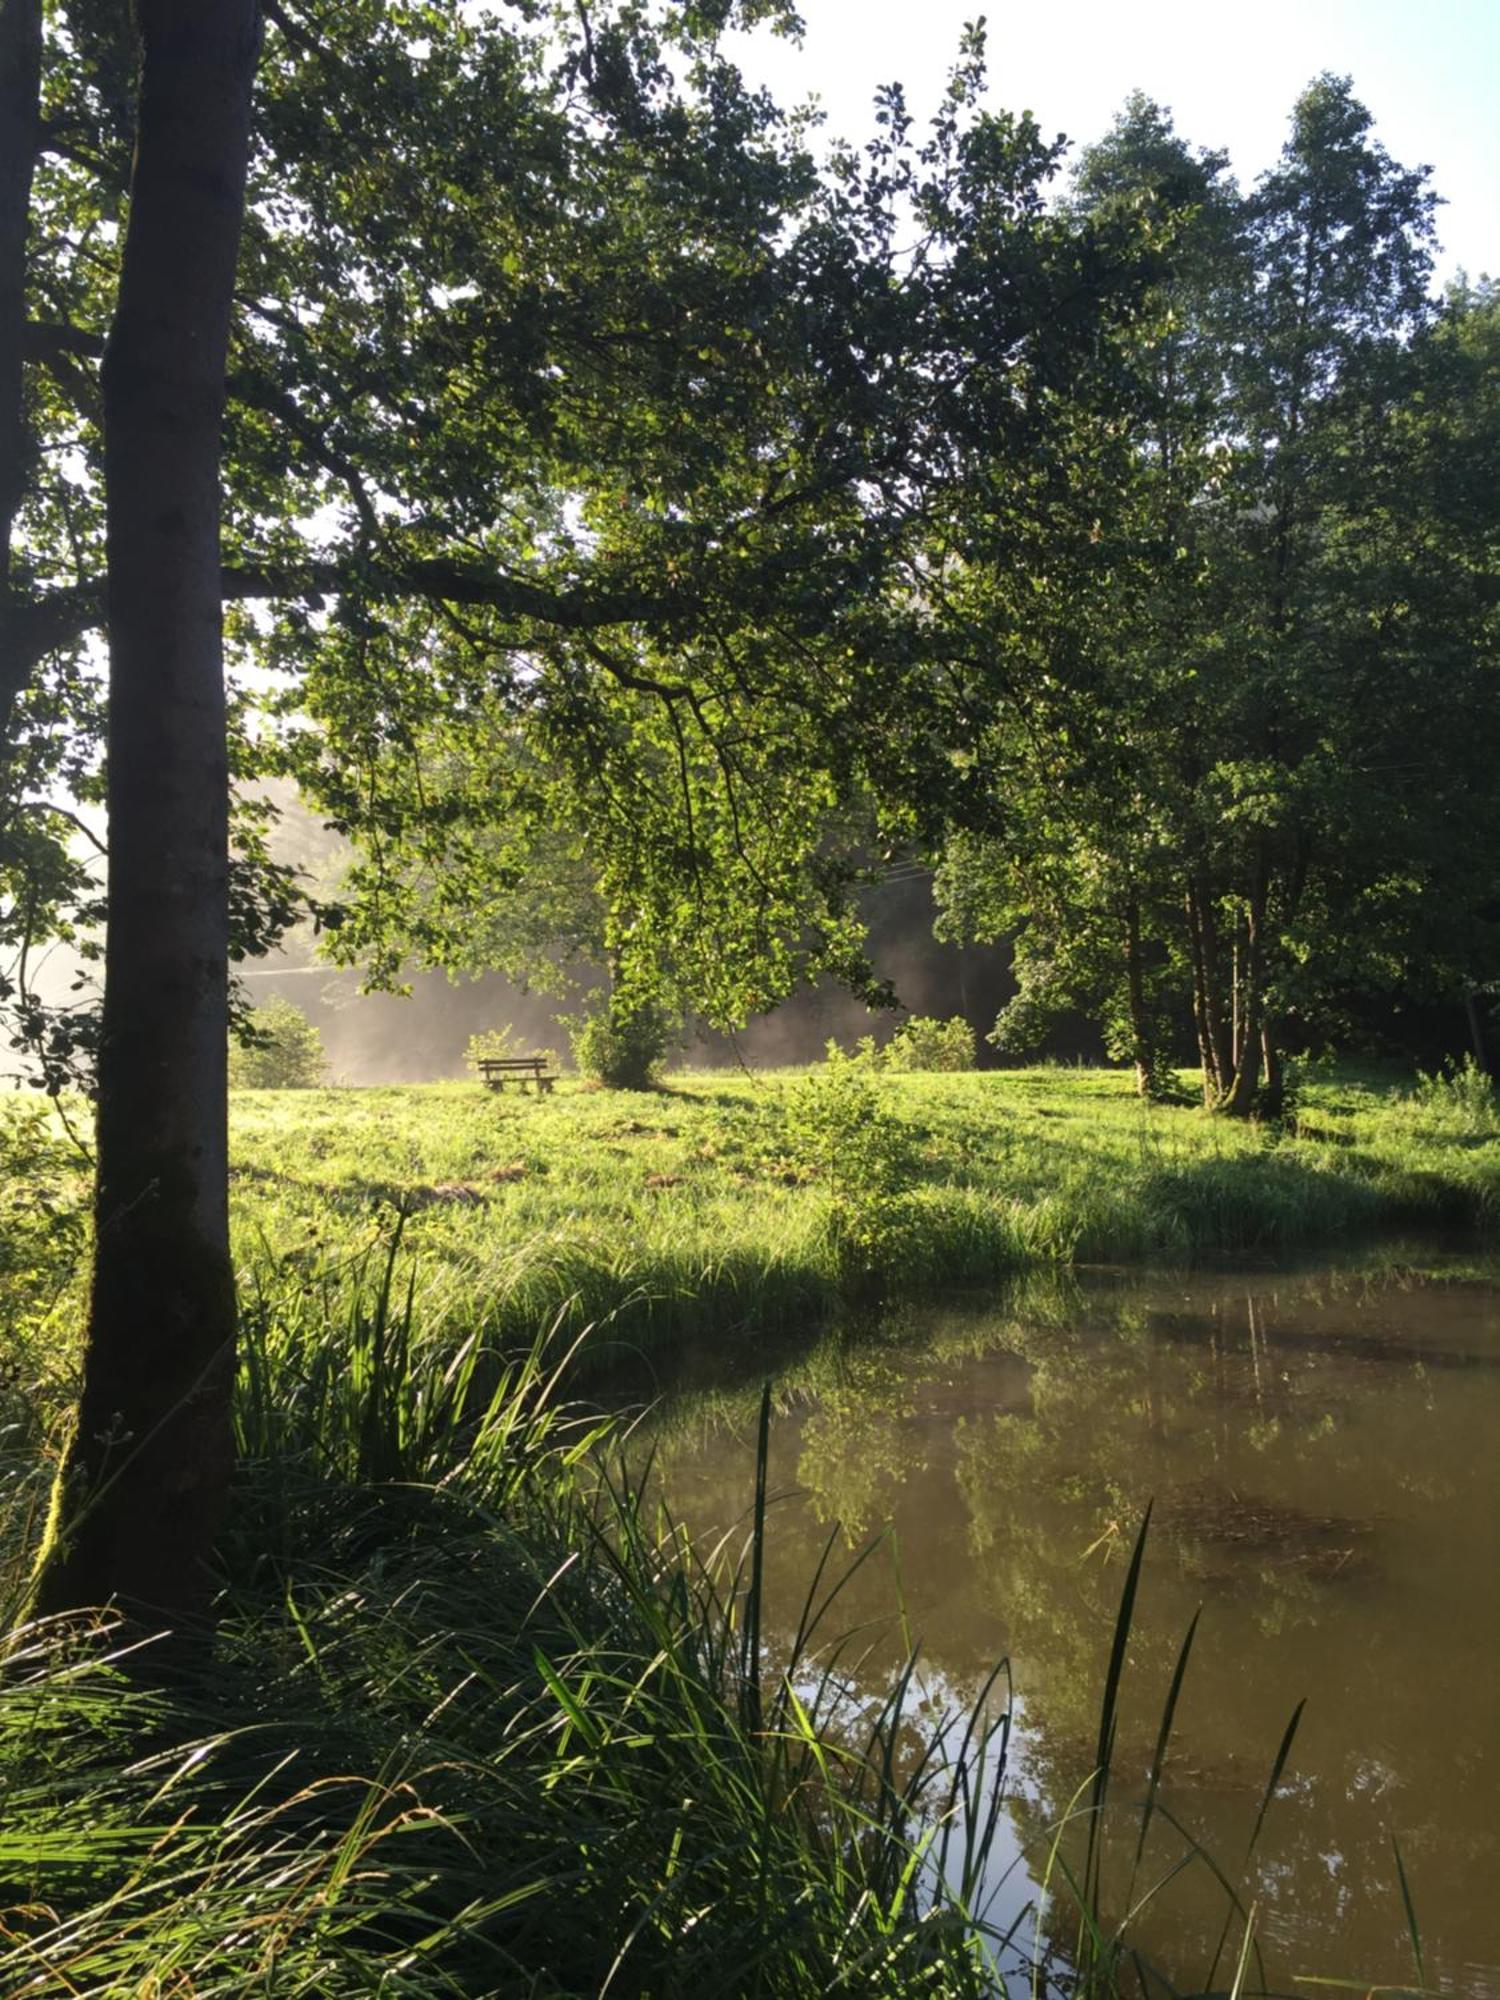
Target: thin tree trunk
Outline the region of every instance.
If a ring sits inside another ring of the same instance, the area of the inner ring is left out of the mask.
[[[1222,1107],[1232,1116],[1248,1117],[1254,1107],[1261,1073],[1265,970],[1265,932],[1268,912],[1269,860],[1261,846],[1247,914],[1242,974],[1237,965],[1237,1054],[1233,1082]]]
[[[1232,949],[1231,1002],[1231,1071],[1238,1075],[1242,1061],[1244,1046],[1244,1002],[1243,985],[1244,969],[1240,930],[1237,924]]]
[[[44,1611],[118,1600],[134,1617],[190,1625],[208,1606],[210,1555],[232,1466],[234,1304],[227,1221],[227,781],[219,564],[219,478],[228,332],[249,144],[249,102],[259,40],[259,0],[138,0],[142,53],[137,148],[119,294],[103,370],[110,669],[108,744],[109,863],[105,1005],[100,1055],[95,1259],[82,1401],[75,1439],[61,1477],[37,1598]]]
[[[1259,1110],[1265,1119],[1278,1120],[1283,1117],[1286,1106],[1285,1067],[1280,1050],[1276,1043],[1274,1027],[1270,1021],[1263,1021],[1261,1033],[1263,1080],[1259,1101]]]
[[[1467,1021],[1475,1060],[1481,1070],[1493,1080],[1500,1082],[1500,1054],[1492,1055],[1488,1039],[1475,995],[1472,990],[1465,993],[1465,1005]]]
[[[1208,1026],[1206,978],[1203,956],[1201,930],[1192,883],[1185,889],[1184,902],[1187,925],[1193,1011],[1200,1056],[1204,1102],[1211,1106],[1217,1089],[1216,1061]]]
[[[12,714],[26,676],[19,643],[17,607],[13,578],[15,525],[25,489],[30,451],[23,405],[28,219],[39,132],[42,0],[0,0],[0,751],[9,742]]]
[[[1190,880],[1188,894],[1196,989],[1195,1008],[1199,1026],[1200,1046],[1205,1052],[1205,1102],[1211,1107],[1217,1106],[1231,1087],[1234,1071],[1232,1045],[1220,987],[1221,961],[1220,941],[1206,877],[1200,869]]]
[[[1135,1068],[1138,1096],[1149,1100],[1155,1093],[1155,1056],[1145,996],[1141,938],[1139,900],[1132,897],[1126,907],[1126,940],[1127,1000],[1133,1064]]]

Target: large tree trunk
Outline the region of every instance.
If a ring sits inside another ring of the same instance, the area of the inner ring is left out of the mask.
[[[208,1561],[232,1464],[233,1292],[226,1191],[227,780],[219,565],[219,470],[227,343],[248,152],[249,104],[259,36],[258,0],[137,0],[142,52],[138,138],[118,305],[103,364],[110,669],[108,752],[109,863],[106,989],[100,1057],[95,1261],[83,1394],[76,1436],[62,1475],[37,1596],[42,1610],[118,1601],[134,1616],[184,1626],[207,1609]]]
[[[13,535],[27,476],[29,452],[23,405],[28,216],[38,140],[42,15],[41,0],[0,0],[0,752],[9,740],[11,714],[23,681],[13,579]]]

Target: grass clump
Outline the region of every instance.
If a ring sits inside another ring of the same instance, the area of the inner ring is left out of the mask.
[[[1414,1123],[1419,1130],[1438,1131],[1463,1140],[1482,1141],[1500,1139],[1500,1090],[1470,1054],[1459,1064],[1450,1063],[1435,1073],[1420,1072],[1410,1100]]]

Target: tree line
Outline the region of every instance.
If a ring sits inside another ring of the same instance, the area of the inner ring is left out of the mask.
[[[1298,100],[1281,160],[1247,192],[1235,187],[1223,155],[1190,149],[1158,107],[1138,96],[1079,164],[1071,199],[1087,215],[1145,202],[1172,231],[1165,269],[1131,338],[1141,386],[1129,476],[1102,531],[1122,557],[1102,594],[1070,581],[1054,629],[1041,631],[1018,703],[996,711],[983,754],[999,827],[949,842],[939,876],[945,923],[954,937],[1016,936],[1021,991],[999,1024],[1001,1042],[1024,1048],[1062,1005],[1097,1013],[1148,1095],[1166,1088],[1176,1021],[1192,1019],[1208,1104],[1236,1114],[1281,1111],[1287,1053],[1346,1041],[1374,995],[1467,1007],[1481,1062],[1495,1058],[1481,1027],[1500,972],[1496,805],[1497,372],[1500,298],[1487,282],[1430,298],[1434,197],[1424,175],[1391,162],[1346,81],[1322,77]]]

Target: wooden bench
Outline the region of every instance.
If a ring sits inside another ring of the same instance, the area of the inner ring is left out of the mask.
[[[539,1093],[551,1091],[557,1079],[555,1073],[548,1070],[546,1055],[514,1057],[488,1057],[479,1059],[478,1066],[483,1082],[490,1090],[502,1090],[513,1080],[522,1090],[531,1083]]]

